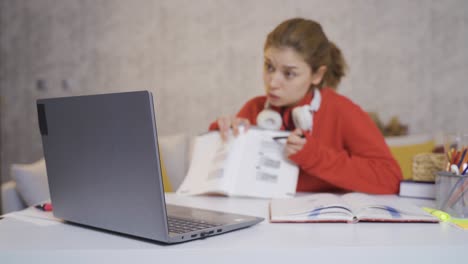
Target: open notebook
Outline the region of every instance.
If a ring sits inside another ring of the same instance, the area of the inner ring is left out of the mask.
[[[252,127],[248,131],[241,133],[236,137],[230,136],[228,141],[223,141],[218,130],[198,136],[195,141],[191,164],[186,177],[176,193],[183,195],[218,194],[232,196],[240,196],[270,198],[278,198],[293,197],[296,190],[299,168],[285,157],[284,152],[285,142],[277,142],[274,138],[280,136],[288,136],[290,132],[262,130]]]
[[[393,195],[371,195],[360,193],[335,194],[327,193],[318,193],[287,199],[272,199],[270,205],[270,222],[274,223],[279,222],[348,222],[353,223],[362,221],[369,222],[440,222],[437,218],[426,212],[420,208]]]

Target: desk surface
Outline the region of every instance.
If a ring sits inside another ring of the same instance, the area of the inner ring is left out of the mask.
[[[175,245],[163,245],[107,232],[66,224],[40,225],[8,217],[0,220],[0,260],[4,263],[28,262],[40,260],[49,263],[63,263],[66,258],[68,263],[103,260],[117,262],[131,262],[138,263],[170,260],[170,263],[185,263],[202,260],[206,263],[250,263],[256,260],[267,263],[284,263],[294,261],[354,261],[362,263],[387,263],[444,262],[451,263],[460,262],[461,258],[466,258],[464,252],[468,247],[468,231],[459,230],[445,223],[435,224],[401,223],[396,224],[386,223],[361,223],[355,224],[337,223],[293,224],[272,224],[268,222],[268,200],[258,199],[215,197],[186,197],[168,194],[167,202],[172,204],[197,207],[265,217],[266,220],[252,227],[217,236]],[[429,203],[426,201],[412,200],[419,205]]]

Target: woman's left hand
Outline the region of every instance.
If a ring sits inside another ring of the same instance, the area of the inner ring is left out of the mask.
[[[286,143],[285,149],[285,153],[287,157],[288,157],[295,154],[302,149],[306,142],[303,131],[301,129],[297,128],[289,135],[289,136]]]

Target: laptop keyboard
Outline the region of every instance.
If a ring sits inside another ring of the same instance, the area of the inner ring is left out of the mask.
[[[209,222],[204,221],[192,220],[174,217],[169,216],[168,218],[169,232],[171,232],[179,234],[186,233],[198,230],[214,227],[219,226],[219,224],[207,223]]]

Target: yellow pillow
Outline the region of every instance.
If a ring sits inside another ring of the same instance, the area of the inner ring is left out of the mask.
[[[169,178],[168,178],[166,169],[161,154],[160,155],[160,160],[161,168],[162,178],[163,182],[164,192],[172,192],[172,187]]]
[[[392,154],[400,166],[405,180],[412,179],[412,162],[413,156],[417,154],[422,153],[432,152],[435,145],[433,138],[429,135],[412,135],[408,136],[390,137],[385,138],[388,145]]]

